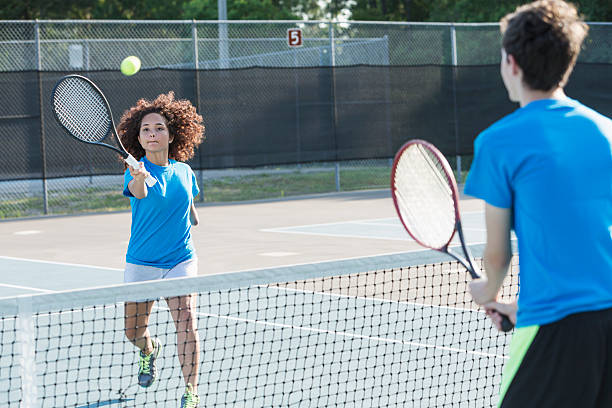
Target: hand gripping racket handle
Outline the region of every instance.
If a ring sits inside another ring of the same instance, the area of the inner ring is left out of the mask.
[[[455,228],[459,236],[461,245],[463,250],[466,257],[466,261],[465,261],[456,255],[447,250],[446,252],[452,256],[462,264],[466,268],[473,279],[477,279],[481,277],[476,271],[472,258],[471,252],[465,241],[462,226],[459,218],[457,218]],[[502,318],[501,327],[502,332],[509,332],[514,328],[514,324],[510,320],[508,316],[498,311],[498,312]]]
[[[137,161],[130,153],[126,159],[125,157],[125,162],[129,165],[134,168],[139,168],[140,165],[138,161]],[[145,179],[145,183],[146,183],[148,187],[152,187],[156,182],[157,181],[154,177],[149,174],[149,176]]]

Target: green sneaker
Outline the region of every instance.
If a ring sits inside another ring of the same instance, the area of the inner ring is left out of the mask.
[[[152,385],[156,378],[157,374],[157,369],[155,363],[160,353],[162,346],[160,341],[156,338],[152,340],[153,346],[153,350],[150,354],[146,355],[140,350],[139,357],[139,361],[138,384],[142,387],[148,387]]]
[[[193,392],[193,388],[191,384],[187,384],[187,387],[185,392],[181,399],[181,408],[197,408],[200,401],[200,400],[199,396],[194,393]]]

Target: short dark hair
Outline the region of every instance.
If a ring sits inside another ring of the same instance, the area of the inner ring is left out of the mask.
[[[512,55],[523,72],[523,81],[530,89],[548,91],[558,86],[564,87],[576,62],[582,43],[588,32],[588,27],[579,15],[574,5],[561,0],[540,0],[519,7],[513,12],[501,19],[502,45],[507,54]]]

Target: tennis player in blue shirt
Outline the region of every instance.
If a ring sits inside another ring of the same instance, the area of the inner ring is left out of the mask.
[[[132,222],[124,275],[125,282],[130,282],[191,276],[197,275],[197,259],[191,236],[191,227],[198,224],[198,215],[193,202],[199,191],[195,176],[190,166],[182,162],[193,156],[195,147],[201,143],[204,129],[202,118],[191,103],[185,100],[175,100],[172,93],[159,95],[154,101],[141,100],[124,114],[118,127],[118,132],[126,149],[141,162],[139,168],[129,167],[125,173],[123,194],[130,198],[132,213]],[[196,294],[166,298],[167,303],[176,326],[178,356],[187,388],[181,400],[181,408],[196,408],[200,402],[197,394],[200,344],[197,329],[195,310]],[[127,338],[139,349],[138,384],[143,387],[152,386],[158,374],[156,362],[163,344],[151,335],[147,326],[154,301],[143,302],[125,302],[125,330]],[[149,188],[144,182],[149,174],[156,178],[156,184]]]
[[[543,0],[522,6],[501,20],[502,42],[501,75],[510,99],[520,104],[520,108],[497,122],[480,134],[475,141],[475,156],[465,188],[465,193],[485,200],[487,242],[484,258],[486,278],[473,281],[470,288],[474,300],[484,307],[499,329],[501,322],[499,312],[509,315],[517,326],[510,347],[510,358],[505,367],[500,392],[499,406],[506,408],[612,407],[612,120],[566,96],[563,89],[572,71],[588,28],[580,18],[575,7],[560,0]],[[517,234],[520,257],[520,287],[517,303],[507,304],[495,301],[511,260],[510,229]]]

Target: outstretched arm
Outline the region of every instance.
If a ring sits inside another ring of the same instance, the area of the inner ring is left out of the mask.
[[[138,199],[142,199],[146,197],[148,193],[147,187],[145,181],[149,174],[145,168],[143,162],[139,162],[140,167],[136,169],[130,166],[128,168],[133,179],[128,183],[128,188],[133,196]]]

